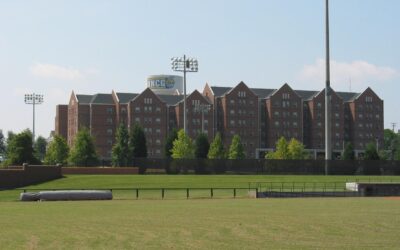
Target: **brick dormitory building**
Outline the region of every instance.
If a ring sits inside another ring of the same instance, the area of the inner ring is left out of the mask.
[[[245,83],[241,82],[233,87],[221,87],[206,85],[201,93],[196,90],[187,96],[187,130],[190,137],[195,138],[203,128],[211,143],[217,132],[221,133],[225,148],[228,148],[234,135],[239,135],[244,146],[247,158],[260,158],[267,151],[274,150],[276,141],[282,136],[289,140],[295,138],[303,143],[315,158],[324,156],[325,128],[324,109],[325,103],[324,90],[316,91],[294,90],[286,83],[278,89],[249,88]],[[65,137],[71,147],[79,128],[87,127],[95,138],[95,144],[101,158],[108,161],[111,157],[111,150],[115,140],[116,129],[120,123],[124,123],[129,127],[136,123],[143,127],[147,141],[148,157],[153,158],[163,158],[164,144],[169,132],[175,128],[183,128],[183,95],[175,94],[157,94],[148,88],[141,93],[120,93],[112,91],[108,94],[83,95],[72,92],[68,105],[57,105],[55,124],[55,133]],[[339,92],[332,90],[331,105],[331,129],[333,154],[337,157],[341,154],[346,142],[352,143],[357,155],[364,152],[366,144],[372,142],[383,146],[383,102],[370,87],[361,93]],[[204,104],[210,108],[201,113],[197,107]]]

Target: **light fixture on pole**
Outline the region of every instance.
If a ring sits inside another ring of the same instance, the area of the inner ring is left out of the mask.
[[[197,112],[201,112],[202,117],[201,119],[202,131],[203,134],[205,130],[204,127],[204,113],[208,113],[211,108],[211,105],[207,104],[197,104],[194,109]]]
[[[33,106],[33,122],[32,137],[33,143],[35,140],[35,105],[38,105],[43,103],[44,99],[43,100],[43,95],[39,94],[32,93],[34,94],[25,94],[25,99],[24,97],[25,104],[29,104]]]
[[[172,70],[176,71],[183,72],[184,78],[184,110],[183,114],[184,114],[183,120],[184,128],[184,132],[187,133],[187,129],[186,114],[187,113],[186,108],[186,73],[189,72],[198,72],[198,63],[197,59],[191,58],[186,58],[186,54],[182,57],[175,57],[171,58]]]
[[[331,114],[331,99],[330,76],[330,64],[329,41],[329,0],[325,0],[325,21],[326,43],[326,72],[325,95],[325,173],[328,174],[329,164],[329,159],[330,161],[332,156],[331,149],[331,118],[330,120]]]

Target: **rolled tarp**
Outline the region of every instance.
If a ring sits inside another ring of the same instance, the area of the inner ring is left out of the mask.
[[[85,200],[112,200],[112,192],[108,190],[60,190],[58,191],[41,191],[37,193],[21,193],[20,198],[21,201],[62,201]]]

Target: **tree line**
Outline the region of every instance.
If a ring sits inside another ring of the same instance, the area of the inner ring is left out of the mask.
[[[30,130],[25,130],[18,134],[8,132],[6,140],[1,129],[0,131],[0,156],[5,157],[4,165],[20,165],[24,163],[33,164],[42,164],[52,165],[57,164],[81,166],[93,166],[100,163],[98,154],[95,147],[95,140],[87,128],[81,128],[78,132],[72,147],[70,149],[63,136],[55,135],[48,144],[46,139],[40,136],[33,142]],[[197,158],[210,159],[246,159],[245,151],[239,135],[234,135],[231,144],[225,150],[221,135],[218,132],[210,144],[206,134],[201,133],[193,140],[182,130],[174,130],[169,133],[164,146],[164,157],[175,159],[193,159]],[[135,158],[147,158],[147,145],[144,130],[140,125],[136,124],[129,129],[122,123],[117,129],[115,140],[111,154],[111,165],[120,167],[131,166]],[[364,160],[400,160],[400,135],[386,128],[384,134],[384,146],[378,151],[375,143],[371,142],[365,146]],[[265,159],[311,159],[310,155],[301,142],[295,139],[288,141],[282,136],[276,143],[275,151],[265,154]],[[347,160],[355,159],[354,151],[352,143],[346,143],[341,158]]]

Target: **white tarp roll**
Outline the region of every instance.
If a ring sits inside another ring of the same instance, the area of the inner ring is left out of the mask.
[[[112,200],[112,192],[108,190],[62,190],[60,191],[42,191],[38,193],[21,193],[20,198],[21,201],[35,201],[39,200],[44,201],[51,201],[74,200]]]

